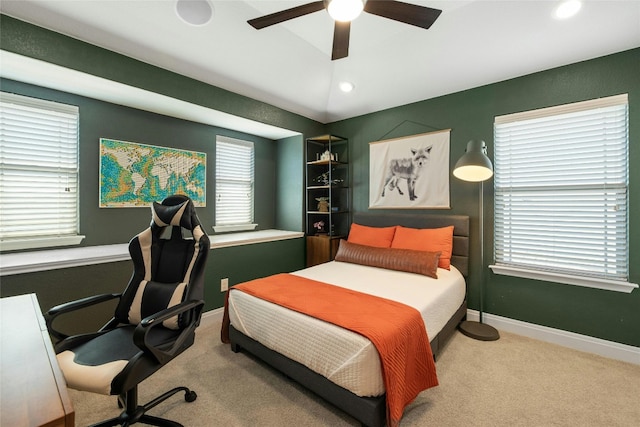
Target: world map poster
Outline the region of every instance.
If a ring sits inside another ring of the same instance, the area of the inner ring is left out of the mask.
[[[100,207],[149,207],[153,201],[158,202],[171,195],[182,194],[191,198],[196,207],[206,207],[206,153],[169,148],[123,141],[100,138]]]

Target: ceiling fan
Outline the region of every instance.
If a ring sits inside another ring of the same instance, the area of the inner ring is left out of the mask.
[[[335,21],[332,55],[332,60],[340,59],[348,56],[350,28],[351,22],[362,11],[397,21],[427,29],[431,27],[442,11],[437,9],[391,0],[326,0],[322,1],[316,1],[253,19],[247,22],[255,28],[260,29],[325,9],[327,10]],[[343,2],[355,7],[352,15],[343,17],[336,16],[335,11]]]

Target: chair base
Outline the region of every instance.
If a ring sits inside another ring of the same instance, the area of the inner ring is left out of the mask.
[[[133,424],[138,423],[161,427],[183,427],[182,424],[169,420],[145,414],[146,412],[182,390],[185,394],[184,398],[186,402],[192,402],[196,400],[197,396],[195,392],[185,387],[177,387],[163,394],[144,405],[137,405],[138,390],[137,392],[137,386],[124,394],[120,395],[118,399],[119,405],[125,406],[126,409],[117,417],[94,424],[89,427],[109,427],[118,426],[127,427]]]

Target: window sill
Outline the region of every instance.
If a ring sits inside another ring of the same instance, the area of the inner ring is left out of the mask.
[[[128,243],[119,244],[39,251],[4,254],[0,255],[0,276],[5,276],[81,266],[131,260],[128,251]],[[305,234],[301,232],[296,232],[270,229],[265,230],[209,236],[212,249],[300,238]]]
[[[211,243],[211,248],[213,249],[226,247],[237,246],[275,241],[292,239],[304,237],[304,233],[300,232],[288,231],[273,229],[266,229],[268,230],[251,231],[225,234],[209,236]]]
[[[259,224],[243,224],[240,225],[213,226],[214,232],[219,233],[232,232],[249,231],[253,231]]]
[[[2,242],[1,247],[3,251],[7,251],[31,249],[37,249],[51,247],[72,246],[80,244],[85,237],[84,235],[75,235],[73,236],[67,236],[44,238],[36,238],[17,240],[7,240]]]
[[[557,273],[520,268],[498,265],[490,265],[491,270],[496,274],[524,278],[587,287],[626,293],[630,293],[639,286],[636,284],[625,282],[595,278],[568,275]]]

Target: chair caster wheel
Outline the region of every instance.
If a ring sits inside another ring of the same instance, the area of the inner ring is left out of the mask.
[[[197,396],[197,395],[194,391],[190,391],[186,393],[185,394],[185,401],[188,402],[192,402],[196,400]]]

